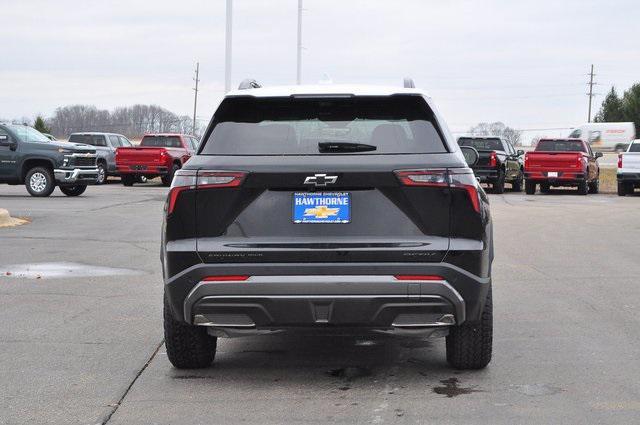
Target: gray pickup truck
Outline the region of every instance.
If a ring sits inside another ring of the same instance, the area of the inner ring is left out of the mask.
[[[96,150],[98,173],[97,184],[102,184],[106,182],[108,176],[112,175],[114,176],[118,174],[116,169],[115,156],[116,149],[119,147],[131,147],[134,145],[124,136],[119,134],[99,132],[84,132],[82,133],[74,133],[69,136],[69,142],[76,143],[80,143],[94,146]]]
[[[77,196],[83,194],[88,184],[96,184],[98,173],[96,163],[97,157],[95,148],[89,145],[49,140],[46,136],[34,129],[25,125],[7,124],[0,123],[0,183],[14,184],[25,184],[27,190],[32,196],[41,197],[49,196],[57,185],[66,196]]]

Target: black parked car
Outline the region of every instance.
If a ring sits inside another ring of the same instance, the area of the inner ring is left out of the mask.
[[[17,184],[25,184],[27,190],[32,196],[41,197],[49,196],[57,185],[66,196],[76,196],[81,195],[89,184],[95,184],[97,179],[96,156],[95,148],[87,145],[56,141],[52,141],[43,134],[32,128],[24,125],[0,124],[0,183]]]
[[[102,184],[106,182],[109,175],[118,175],[116,168],[115,157],[115,152],[118,147],[131,147],[134,145],[124,136],[119,134],[95,132],[85,132],[83,133],[74,133],[69,136],[69,142],[78,143],[82,143],[95,146],[98,157],[98,177],[97,184]]]
[[[472,169],[481,182],[491,184],[494,193],[504,193],[505,183],[510,183],[513,191],[522,192],[524,175],[523,170],[523,159],[524,151],[520,150],[515,150],[511,143],[503,139],[496,137],[460,137],[457,143],[461,146],[474,147],[479,153],[480,157],[478,162]]]
[[[434,108],[431,99],[408,83],[404,89],[351,86],[261,88],[253,81],[228,94],[212,117],[198,152],[175,175],[166,203],[161,252],[164,280],[164,325],[168,358],[176,368],[205,368],[213,361],[217,338],[291,331],[310,333],[340,331],[358,335],[374,332],[417,337],[446,336],[447,361],[454,367],[475,369],[487,366],[492,354],[492,314],[491,265],[493,257],[492,226],[488,200],[467,164],[478,159],[474,148],[459,148]]]

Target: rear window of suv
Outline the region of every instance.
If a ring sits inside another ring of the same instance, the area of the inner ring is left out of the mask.
[[[342,150],[330,152],[340,154],[406,154],[447,152],[435,116],[424,99],[418,96],[400,96],[320,97],[276,97],[270,98],[238,97],[224,99],[214,116],[213,130],[204,142],[200,153],[216,155],[327,155],[320,152],[320,144],[368,145],[368,149],[355,151]]]
[[[640,152],[640,142],[636,143],[634,143],[630,146],[629,151],[630,152]]]
[[[179,136],[144,136],[141,141],[140,146],[165,147],[171,147],[178,148],[182,147]]]

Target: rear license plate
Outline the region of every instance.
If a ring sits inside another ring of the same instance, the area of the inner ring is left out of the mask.
[[[350,223],[350,194],[346,192],[320,192],[318,193],[293,193],[293,219],[294,223]]]
[[[553,178],[557,178],[558,176],[558,172],[549,172],[547,173],[548,177]]]
[[[147,168],[147,166],[145,165],[134,165],[129,167],[131,168],[131,169],[139,171],[146,170]]]

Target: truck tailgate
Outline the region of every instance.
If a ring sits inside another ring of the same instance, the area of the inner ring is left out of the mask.
[[[580,152],[528,152],[525,157],[525,169],[533,171],[541,171],[574,170],[580,167],[579,159],[584,155]]]
[[[159,164],[164,161],[161,154],[167,150],[164,148],[139,146],[137,147],[120,147],[117,149],[116,160],[118,164]]]
[[[622,166],[620,170],[622,172],[632,172],[636,173],[640,172],[640,152],[627,152],[621,154],[622,160]]]

